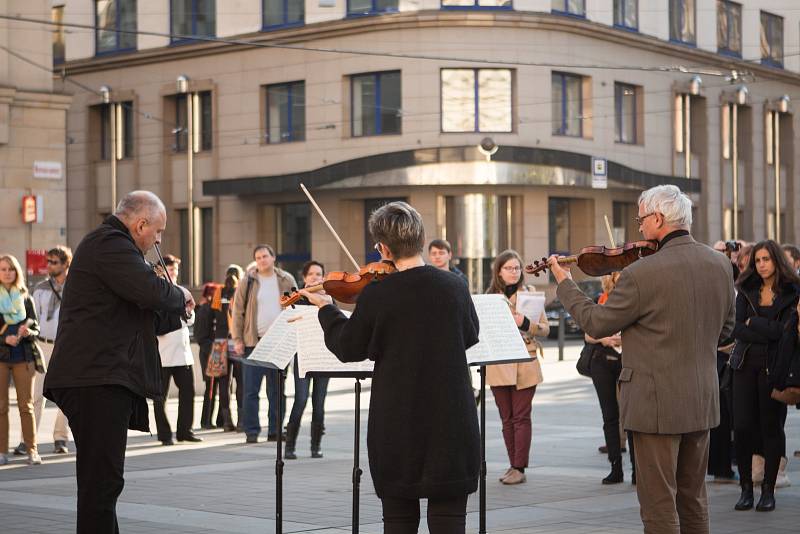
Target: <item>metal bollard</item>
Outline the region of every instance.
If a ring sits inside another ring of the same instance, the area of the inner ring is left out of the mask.
[[[559,352],[558,361],[564,361],[564,353],[565,331],[565,324],[564,309],[559,310],[558,333],[557,340],[558,338],[558,350]]]

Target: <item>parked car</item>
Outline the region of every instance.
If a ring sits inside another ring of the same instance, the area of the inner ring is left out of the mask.
[[[572,316],[566,311],[560,301],[557,298],[545,307],[545,313],[547,317],[550,328],[550,332],[548,338],[555,339],[558,337],[559,325],[559,314],[564,313],[565,337],[583,337],[583,331]],[[600,281],[595,279],[576,282],[580,289],[589,297],[596,301],[602,292]]]

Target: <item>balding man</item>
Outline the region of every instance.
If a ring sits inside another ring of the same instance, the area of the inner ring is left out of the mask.
[[[149,431],[147,398],[162,398],[161,369],[156,335],[180,328],[180,315],[195,305],[189,291],[158,277],[144,256],[160,240],[166,224],[166,208],[156,195],[144,190],[125,195],[114,213],[82,240],[75,252],[63,294],[57,336],[44,386],[46,397],[55,401],[67,417],[75,439],[77,454],[76,470],[78,490],[77,532],[118,533],[115,506],[124,484],[124,461],[128,429]]]

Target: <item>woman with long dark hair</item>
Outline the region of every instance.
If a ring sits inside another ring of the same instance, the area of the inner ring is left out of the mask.
[[[775,508],[774,490],[781,457],[785,456],[785,437],[783,425],[786,415],[786,405],[772,399],[770,395],[772,389],[768,379],[769,370],[776,357],[777,347],[786,319],[797,304],[800,279],[789,264],[779,245],[771,239],[757,243],[753,248],[746,268],[737,281],[736,320],[733,336],[737,342],[729,362],[734,371],[733,384],[733,415],[736,452],[741,488],[741,497],[735,506],[735,510],[747,510],[753,508],[752,456],[760,448],[765,459],[765,469],[761,495],[756,510],[771,511]]]
[[[525,469],[528,465],[532,434],[532,401],[537,387],[543,380],[540,362],[538,358],[541,352],[541,346],[534,336],[548,336],[550,327],[543,310],[539,317],[527,317],[517,310],[518,294],[533,291],[532,287],[523,285],[522,260],[519,254],[513,250],[506,250],[495,258],[492,268],[492,279],[486,294],[500,294],[504,296],[531,357],[530,362],[490,365],[486,367],[486,381],[491,388],[502,422],[502,431],[509,459],[509,467],[499,479],[504,485],[512,485],[526,482]]]

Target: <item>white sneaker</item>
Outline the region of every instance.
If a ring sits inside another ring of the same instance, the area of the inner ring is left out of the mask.
[[[791,483],[787,476],[786,471],[787,459],[783,456],[780,461],[779,472],[776,479],[775,488],[783,488],[791,486]]]
[[[8,464],[8,458],[6,454],[0,454],[0,466],[3,466]]]
[[[752,480],[754,485],[759,485],[763,482],[765,465],[765,461],[764,457],[760,455],[754,454],[752,457]]]
[[[42,461],[41,457],[38,452],[34,450],[34,451],[29,452],[28,457],[28,464],[31,465],[41,465]]]

